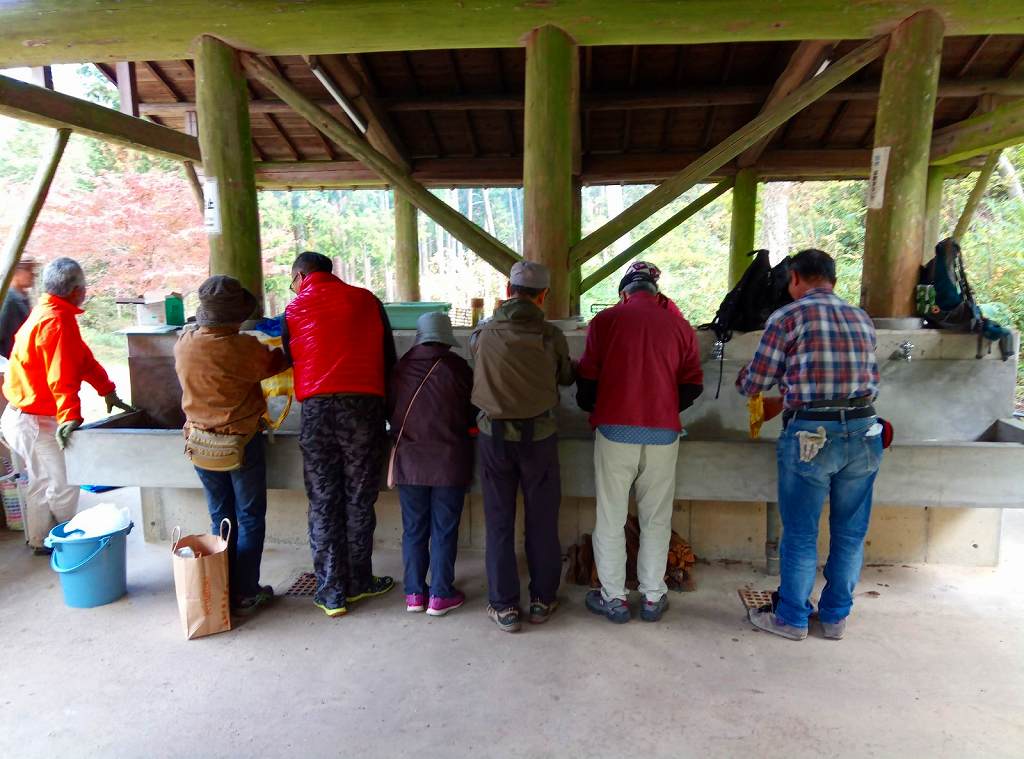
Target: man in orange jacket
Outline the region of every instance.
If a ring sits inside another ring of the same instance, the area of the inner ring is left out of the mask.
[[[43,275],[44,294],[16,336],[3,388],[8,405],[0,419],[0,430],[8,447],[24,460],[29,480],[26,495],[26,528],[29,544],[37,554],[48,553],[42,544],[55,520],[59,523],[71,519],[77,509],[79,490],[67,483],[63,450],[68,444],[71,434],[84,422],[78,395],[83,380],[92,385],[105,400],[108,412],[115,408],[133,410],[117,396],[114,385],[82,339],[76,317],[81,313],[86,294],[84,273],[78,263],[69,258],[58,258],[47,266]]]

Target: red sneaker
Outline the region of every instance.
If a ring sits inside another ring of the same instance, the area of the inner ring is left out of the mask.
[[[447,597],[430,596],[429,603],[426,613],[430,616],[444,616],[449,612],[462,606],[465,601],[465,597],[463,593],[459,591],[455,591],[454,595]]]
[[[423,612],[426,608],[427,600],[425,594],[407,594],[405,598],[406,602],[406,608],[407,612]]]

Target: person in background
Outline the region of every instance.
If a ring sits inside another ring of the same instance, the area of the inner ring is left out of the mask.
[[[8,292],[0,309],[0,356],[8,358],[13,347],[15,335],[27,319],[31,310],[31,305],[29,301],[29,294],[34,285],[38,266],[37,262],[27,259],[22,259],[16,266]]]
[[[749,397],[778,385],[782,398],[765,399],[766,419],[784,409],[784,429],[777,442],[778,499],[783,531],[780,549],[781,581],[772,603],[748,613],[754,627],[794,640],[806,639],[817,566],[817,540],[823,502],[829,498],[830,547],[824,570],[826,582],[816,611],[826,639],[842,639],[863,560],[864,540],[869,526],[874,483],[883,453],[882,427],[872,405],[880,387],[873,320],[861,309],[848,304],[833,293],[836,277],[834,260],[821,250],[807,249],[791,258],[789,291],[794,301],[770,316],[752,362],[740,372],[736,384],[741,394]]]
[[[631,619],[626,587],[626,545],[624,532],[631,488],[635,488],[641,533],[637,564],[642,620],[658,621],[668,606],[665,570],[672,529],[671,522],[681,428],[678,415],[695,401],[704,388],[696,332],[677,310],[666,307],[657,287],[657,267],[640,261],[632,266],[621,284],[623,302],[597,314],[589,325],[585,351],[578,365],[577,398],[580,408],[591,412],[591,424],[596,428],[594,457],[596,474],[597,518],[593,536],[594,555],[602,588],[587,593],[586,608],[619,624]]]
[[[208,278],[198,289],[199,305],[196,315],[196,328],[184,329],[174,348],[175,367],[182,389],[182,408],[186,416],[185,435],[195,428],[219,435],[236,436],[243,447],[241,467],[230,471],[215,471],[194,466],[204,489],[214,534],[225,517],[232,523],[229,546],[229,580],[232,611],[249,615],[272,601],[273,587],[260,585],[260,568],[266,530],[267,495],[266,490],[265,441],[260,431],[262,418],[267,408],[260,382],[287,369],[287,361],[283,351],[266,347],[254,335],[240,334],[240,325],[257,313],[258,299],[235,278],[219,275]]]
[[[463,605],[466,596],[453,585],[459,526],[466,492],[473,478],[473,439],[470,433],[475,432],[475,411],[470,400],[474,375],[465,359],[451,351],[457,344],[448,315],[435,312],[419,316],[415,344],[398,362],[392,374],[392,396],[389,402],[390,427],[394,442],[391,469],[393,483],[397,485],[402,510],[404,579],[407,611],[441,616]],[[426,583],[428,567],[430,571],[429,602]]]
[[[86,295],[85,277],[79,263],[63,256],[51,262],[43,272],[43,295],[16,336],[3,386],[8,405],[0,418],[0,428],[7,446],[24,461],[27,471],[26,512],[28,543],[37,555],[50,553],[42,544],[53,524],[68,521],[76,513],[80,489],[68,484],[63,450],[69,443],[72,434],[83,422],[79,393],[83,381],[88,382],[105,401],[108,413],[116,407],[126,411],[134,410],[118,397],[115,386],[83,340],[76,317],[81,314]]]
[[[560,402],[559,385],[571,385],[575,377],[565,336],[557,326],[546,321],[542,307],[550,284],[550,270],[538,263],[523,260],[512,267],[506,301],[472,334],[471,345],[475,360],[472,403],[481,410],[478,419],[480,431],[478,447],[486,526],[486,562],[489,598],[488,614],[502,631],[515,632],[520,629],[520,585],[514,544],[517,490],[522,487],[525,513],[525,544],[530,577],[530,623],[545,623],[556,610],[562,558],[557,527],[561,490],[555,410]]]
[[[386,445],[386,401],[389,379],[396,360],[392,331],[382,304],[370,291],[347,284],[332,273],[332,261],[321,253],[303,252],[293,263],[291,288],[297,294],[285,311],[284,345],[292,360],[296,398],[303,404],[299,439],[309,506],[309,533],[317,586],[313,602],[331,618],[346,614],[350,603],[386,593],[395,585],[392,577],[372,575],[373,534],[376,526],[375,505],[380,488]]]
[[[657,288],[661,275],[660,269],[650,262],[636,261],[630,265],[619,283],[618,290],[620,303],[624,302],[626,298],[625,288],[639,277],[650,280]],[[677,316],[682,317],[682,313],[675,302],[662,293],[659,288],[656,298],[658,305]]]

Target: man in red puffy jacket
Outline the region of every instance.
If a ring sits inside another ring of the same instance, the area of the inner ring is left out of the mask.
[[[317,584],[314,602],[330,617],[345,615],[348,603],[388,592],[394,585],[392,577],[379,577],[372,574],[372,545],[376,521],[374,509],[381,482],[386,445],[385,419],[387,380],[397,359],[392,332],[381,302],[368,290],[347,284],[332,274],[332,260],[318,253],[304,252],[293,263],[291,288],[297,295],[285,311],[285,346],[293,362],[296,397],[302,404],[299,444],[303,457],[304,478],[309,502],[309,533]]]

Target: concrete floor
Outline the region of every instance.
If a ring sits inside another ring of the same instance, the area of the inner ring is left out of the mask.
[[[924,566],[867,567],[846,641],[830,642],[815,636],[798,644],[753,631],[744,619],[735,589],[744,585],[767,588],[773,585],[751,565],[699,566],[697,593],[674,595],[663,623],[613,626],[585,612],[582,588],[564,587],[564,607],[550,624],[514,635],[500,633],[484,616],[485,590],[481,556],[467,554],[459,558],[459,581],[470,597],[466,607],[441,620],[405,614],[400,591],[359,606],[345,618],[330,621],[306,599],[287,599],[229,633],[187,642],[178,623],[167,547],[142,543],[140,528],[130,536],[129,596],[110,606],[80,611],[63,606],[58,581],[43,559],[31,557],[13,533],[0,533],[0,757],[345,757],[892,756],[1021,756],[1024,751],[1024,562],[1016,558],[1024,544],[1024,514],[1008,514],[1004,564],[998,570]],[[306,551],[274,548],[266,554],[263,579],[277,584],[309,565]],[[376,558],[377,571],[399,574],[400,556],[390,551]],[[124,489],[115,498],[137,504],[137,493]]]

